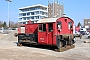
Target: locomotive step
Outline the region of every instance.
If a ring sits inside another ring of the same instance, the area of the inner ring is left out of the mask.
[[[72,46],[67,46],[57,49],[54,50],[57,52],[62,52],[70,49],[75,48],[75,45],[70,45]]]

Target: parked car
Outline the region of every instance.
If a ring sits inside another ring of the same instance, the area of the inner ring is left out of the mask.
[[[12,31],[8,28],[2,28],[4,27],[0,28],[0,33],[5,34],[7,34],[11,32]]]
[[[78,37],[80,36],[80,32],[76,31],[75,32],[75,36]]]
[[[81,28],[80,31],[87,31],[87,29],[85,28]]]
[[[87,38],[90,38],[90,32],[87,36]]]
[[[80,31],[80,34],[85,35],[87,33],[84,31]]]
[[[87,28],[87,32],[89,32],[90,34],[90,28]]]
[[[90,31],[88,27],[88,29],[86,28],[82,28],[79,30],[83,32],[80,32],[84,34],[83,35],[88,34]],[[85,34],[84,33],[85,31]]]
[[[90,32],[86,32],[87,36]]]
[[[82,38],[82,34],[78,31],[75,31],[74,37],[75,36],[76,37],[80,37],[80,40]]]

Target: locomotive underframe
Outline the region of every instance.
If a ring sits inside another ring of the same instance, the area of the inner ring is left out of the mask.
[[[57,47],[60,48],[67,46],[69,46],[73,45],[75,41],[74,42],[74,38],[75,38],[73,34],[64,34],[62,35],[58,35],[57,38]]]
[[[29,34],[22,33],[18,34],[18,44],[24,44],[22,43],[30,44],[34,44],[35,43],[36,44],[38,40],[37,34]]]
[[[74,43],[74,38],[75,38],[73,34],[64,34],[62,35],[57,35],[56,38],[56,46],[59,48],[67,46],[75,44]],[[31,44],[35,44],[33,43],[38,44],[38,35],[36,34],[29,34],[21,33],[19,34],[18,35],[18,44],[24,44],[22,43]]]

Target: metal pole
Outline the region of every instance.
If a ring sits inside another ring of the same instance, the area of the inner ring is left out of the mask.
[[[9,11],[9,0],[8,2],[8,27],[11,27],[9,25],[10,21],[9,20],[10,20]]]
[[[10,14],[9,7],[10,9],[9,5],[9,2],[12,2],[12,0],[6,0],[8,3],[8,27],[10,27]]]

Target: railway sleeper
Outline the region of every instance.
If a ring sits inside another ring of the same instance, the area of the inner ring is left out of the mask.
[[[75,48],[75,45],[67,45],[69,46],[62,47],[58,49],[55,49],[56,52],[62,52],[70,49]]]

